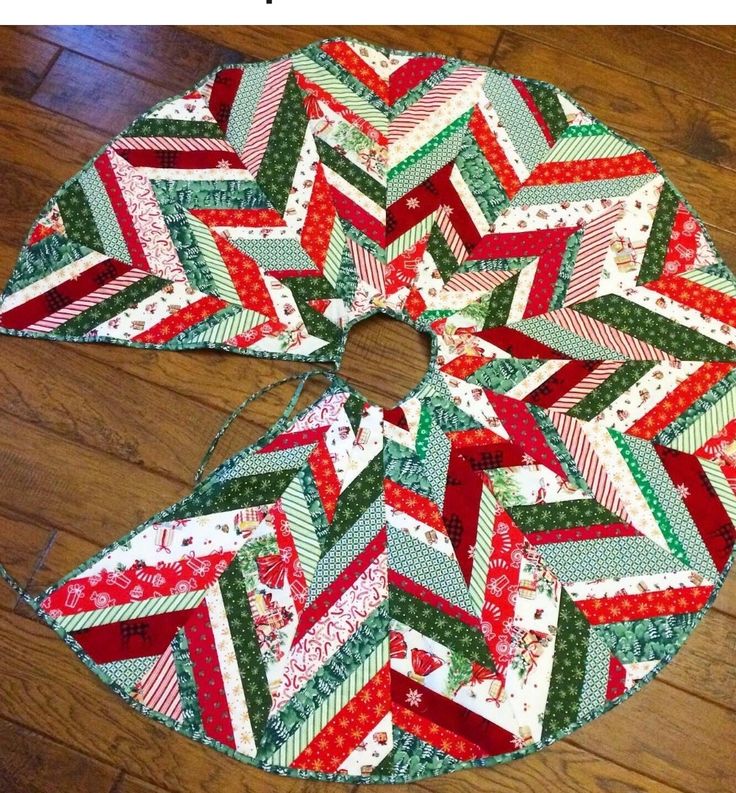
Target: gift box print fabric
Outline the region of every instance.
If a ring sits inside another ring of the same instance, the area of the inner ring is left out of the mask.
[[[667,664],[712,601],[730,564],[736,532],[736,284],[694,212],[648,153],[614,133],[555,87],[436,54],[391,53],[351,40],[331,39],[271,62],[222,67],[188,91],[141,116],[57,192],[34,224],[0,303],[2,332],[51,339],[182,348],[213,347],[250,355],[339,362],[350,326],[377,311],[392,314],[430,334],[435,348],[430,370],[417,388],[394,408],[380,408],[336,376],[320,399],[223,464],[189,495],[83,565],[32,603],[99,677],[145,714],[235,757],[278,773],[359,781],[404,781],[518,757],[563,736],[626,697]]]

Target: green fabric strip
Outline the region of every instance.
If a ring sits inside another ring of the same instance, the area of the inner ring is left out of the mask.
[[[391,618],[412,628],[465,657],[475,661],[487,668],[493,670],[495,666],[489,650],[478,627],[472,627],[464,622],[448,615],[426,602],[408,593],[391,583],[389,589],[389,610]]]
[[[94,328],[143,301],[160,291],[169,282],[152,275],[140,279],[124,289],[66,321],[51,332],[57,336],[82,336]]]
[[[559,99],[557,91],[537,81],[524,79],[525,84],[533,98],[536,105],[544,119],[555,141],[564,133],[568,126],[567,120]]]
[[[629,389],[649,371],[653,368],[656,362],[644,361],[627,361],[604,381],[581,399],[578,403],[568,410],[568,414],[574,418],[588,421],[598,415],[615,400]]]
[[[439,226],[435,223],[432,227],[429,238],[427,249],[435,263],[445,284],[456,273],[459,268],[458,261],[452,252]]]
[[[657,207],[637,280],[638,285],[660,277],[671,234],[679,200],[674,190],[668,183],[664,184]]]
[[[350,528],[356,521],[383,492],[383,456],[379,453],[373,458],[362,472],[356,477],[340,495],[333,519],[323,540],[323,552],[329,550]]]
[[[98,229],[95,223],[93,213],[81,184],[77,179],[64,188],[56,197],[65,231],[68,237],[95,251],[104,252],[104,246]]]
[[[350,160],[342,155],[320,138],[316,138],[315,141],[320,160],[323,164],[342,177],[354,187],[380,206],[384,206],[386,201],[386,186],[379,182]]]
[[[585,678],[590,626],[583,614],[579,611],[566,591],[562,590],[555,642],[553,663],[542,733],[542,740],[556,734],[576,720],[580,704]]]
[[[699,333],[627,300],[622,296],[609,294],[577,305],[574,310],[592,317],[636,338],[643,340],[675,356],[680,360],[713,361],[736,361],[736,350],[715,341]]]
[[[224,133],[216,123],[211,122],[191,121],[145,117],[135,121],[122,133],[122,137],[156,137],[207,138],[225,138]]]
[[[593,499],[572,499],[557,502],[535,505],[520,505],[511,507],[507,510],[516,524],[525,533],[603,524],[620,523],[622,519]]]
[[[218,583],[221,593],[230,630],[233,645],[245,695],[247,707],[256,745],[258,745],[263,735],[271,706],[271,699],[264,661],[261,654],[249,600],[248,586],[244,574],[243,564],[238,555],[221,576]]]
[[[292,72],[288,77],[282,98],[273,123],[266,150],[258,172],[258,182],[273,206],[279,213],[284,214],[293,182],[298,160],[302,149],[307,128],[307,117],[301,94]]]
[[[241,477],[221,482],[214,480],[207,480],[188,497],[174,507],[168,514],[168,518],[175,520],[181,518],[214,513],[254,506],[271,504],[280,496],[297,473],[298,469],[275,471],[266,474]]]

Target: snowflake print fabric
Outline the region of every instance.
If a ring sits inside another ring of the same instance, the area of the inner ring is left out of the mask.
[[[433,359],[422,382],[396,406],[382,409],[334,374],[321,398],[221,465],[189,494],[80,566],[34,601],[40,614],[108,685],[141,712],[224,753],[277,774],[358,782],[401,782],[513,759],[552,743],[624,699],[666,666],[710,605],[731,565],[736,531],[736,283],[697,216],[647,152],[616,134],[555,87],[444,56],[381,50],[352,39],[322,41],[271,62],[222,67],[191,89],[142,115],[57,192],[35,221],[0,303],[0,331],[16,336],[179,349],[206,347],[280,359],[339,363],[350,327],[378,311],[409,323],[432,337]]]

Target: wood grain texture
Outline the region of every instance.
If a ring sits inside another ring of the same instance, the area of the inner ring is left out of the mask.
[[[233,27],[203,26],[188,26],[189,31],[259,58],[273,58],[323,38],[346,36],[397,49],[435,51],[480,63],[487,63],[501,32],[498,27],[470,25],[464,26],[421,26],[334,25],[330,26],[281,26],[276,29],[266,26]]]
[[[62,26],[22,27],[26,34],[141,77],[147,82],[159,84],[173,93],[201,78],[220,64],[248,60],[248,56],[243,53],[176,28],[119,25],[111,26]]]
[[[63,50],[33,96],[34,102],[42,107],[84,123],[111,136],[123,130],[142,112],[167,97],[169,91],[162,87],[105,65],[71,51]]]
[[[590,62],[579,56],[578,49],[566,50],[541,44],[527,37],[511,32],[504,35],[493,61],[499,68],[550,82],[567,90],[581,105],[618,131],[637,142],[648,141],[664,144],[689,156],[734,169],[736,165],[736,109],[732,101],[728,107],[722,108],[705,99],[707,92],[691,97],[665,86],[655,84],[644,78],[644,73],[628,74],[610,66]]]
[[[694,97],[708,96],[711,102],[733,108],[736,61],[729,52],[702,42],[694,38],[677,35],[653,26],[549,26],[525,26],[514,29],[533,40],[552,45],[562,50],[573,52],[593,62],[606,64],[626,73],[644,77],[653,83],[671,88]]]
[[[30,222],[53,191],[141,110],[198,79],[220,62],[275,57],[317,39],[348,34],[397,48],[438,51],[558,83],[609,125],[648,148],[704,218],[726,262],[736,263],[736,226],[730,212],[736,167],[736,28],[543,28],[358,26],[189,28],[0,28],[0,174],[5,188],[0,195],[0,282],[6,281]],[[257,388],[307,367],[203,351],[183,354],[105,346],[22,341],[2,336],[0,348],[0,560],[36,595],[105,545],[191,490],[191,477],[208,442],[232,407]],[[303,793],[351,789],[274,777],[221,756],[139,716],[105,688],[7,588],[0,586],[0,791],[14,793],[209,793],[213,790]],[[736,738],[736,580],[731,575],[713,608],[663,675],[625,705],[545,751],[515,763],[414,783],[412,790],[451,793],[546,791],[553,793],[716,793],[730,789],[736,765],[730,748]],[[430,347],[425,337],[391,320],[372,318],[351,331],[341,373],[369,399],[391,406],[416,384],[425,371]],[[292,390],[288,384],[253,404],[222,441],[213,464],[262,435],[280,413]],[[299,404],[316,399],[324,385],[315,379]]]
[[[0,91],[11,96],[30,97],[36,89],[61,49],[51,43],[35,39],[12,30],[7,30],[4,36],[3,45],[0,49]]]
[[[114,766],[97,761],[58,742],[0,718],[0,777],[3,793],[46,793],[64,788],[58,787],[60,779],[74,780],[74,793],[111,793],[119,772]]]
[[[679,34],[687,38],[717,46],[731,52],[736,52],[736,27],[732,25],[673,25],[664,27],[668,30]]]
[[[111,793],[164,793],[164,789],[150,784],[144,781],[135,778],[127,774],[123,774]]]

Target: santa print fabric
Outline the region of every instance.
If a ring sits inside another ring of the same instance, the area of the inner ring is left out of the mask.
[[[0,331],[18,336],[175,349],[206,347],[282,359],[339,362],[350,326],[378,311],[409,322],[433,338],[433,362],[421,383],[397,406],[381,409],[337,377],[313,404],[225,462],[188,495],[53,585],[36,603],[41,614],[101,678],[145,714],[240,760],[286,775],[395,783],[515,758],[560,738],[630,694],[668,663],[708,607],[728,570],[736,537],[736,284],[697,217],[647,153],[617,135],[552,86],[434,54],[382,51],[355,40],[322,41],[271,62],[222,67],[190,90],[141,116],[56,193],[34,223],[0,302]]]

